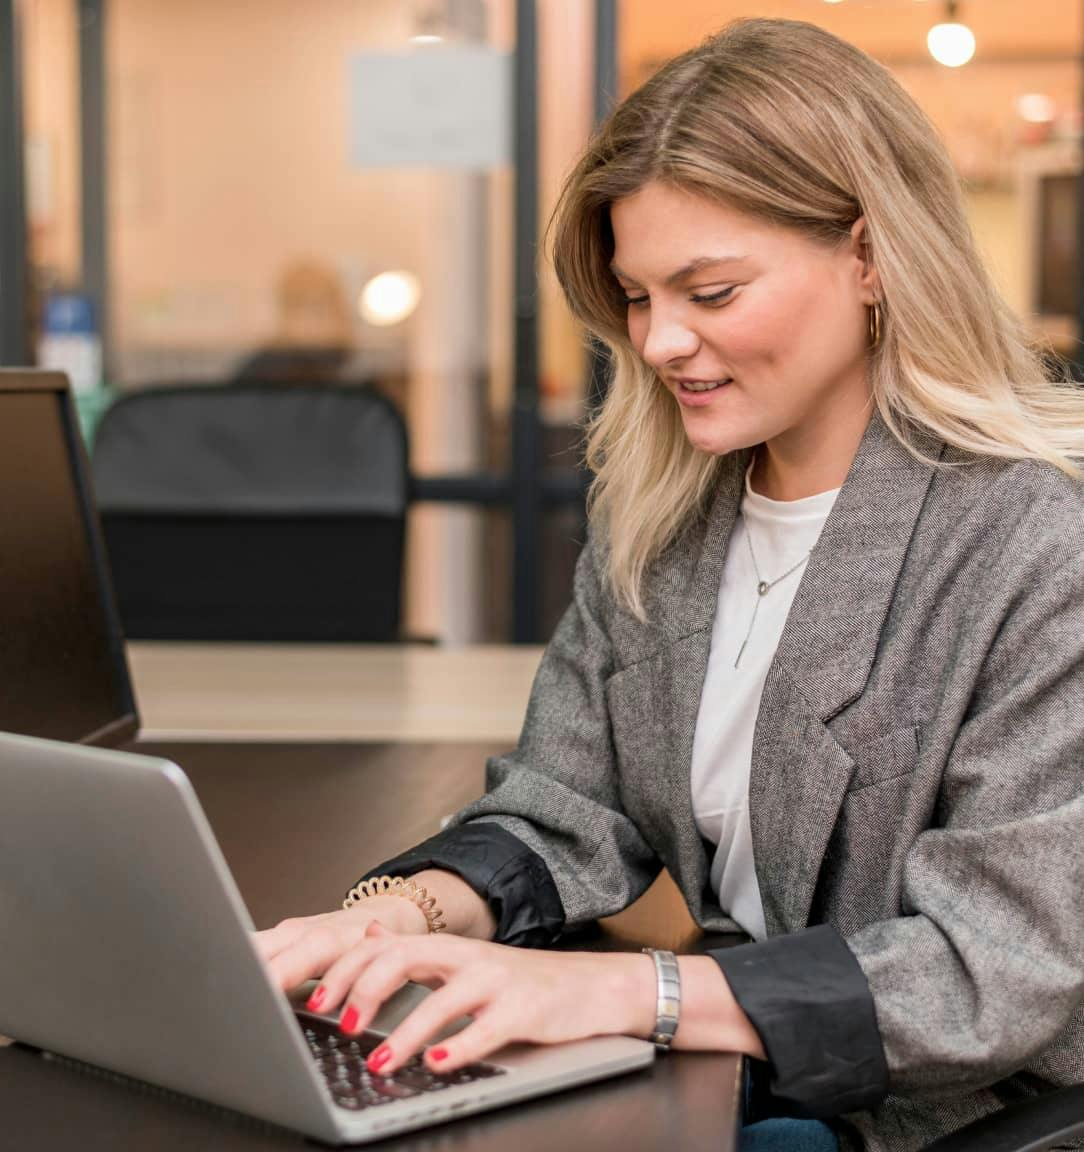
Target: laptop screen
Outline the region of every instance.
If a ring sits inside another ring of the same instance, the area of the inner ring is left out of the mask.
[[[0,371],[0,730],[72,742],[117,745],[135,733],[137,718],[121,633],[89,485],[84,450],[65,376],[49,372]]]

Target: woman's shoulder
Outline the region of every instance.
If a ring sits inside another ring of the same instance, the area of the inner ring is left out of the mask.
[[[985,539],[1005,550],[1034,559],[1041,556],[1049,562],[1084,556],[1084,480],[1070,475],[1048,462],[1029,458],[1008,460],[989,456],[978,456],[947,446],[933,479],[923,519],[938,520],[965,537]]]

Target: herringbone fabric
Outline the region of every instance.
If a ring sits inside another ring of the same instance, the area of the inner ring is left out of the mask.
[[[1043,464],[970,458],[927,438],[915,442],[939,467],[918,460],[874,417],[801,582],[765,686],[756,728],[750,789],[754,854],[770,937],[826,922],[842,933],[869,982],[890,1075],[889,1096],[875,1110],[846,1117],[843,1142],[877,1152],[908,1152],[1017,1096],[1084,1080],[1084,504],[1081,485]],[[617,606],[602,576],[605,543],[596,533],[581,556],[573,601],[540,667],[518,750],[490,763],[490,793],[457,819],[495,819],[545,858],[571,923],[617,912],[642,893],[663,863],[674,874],[697,921],[709,931],[730,927],[707,885],[708,859],[693,822],[689,786],[692,741],[706,668],[720,572],[749,454],[731,459],[709,512],[669,548],[648,576],[646,625]]]

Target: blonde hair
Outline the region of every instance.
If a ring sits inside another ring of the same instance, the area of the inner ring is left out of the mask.
[[[923,428],[969,453],[1013,459],[1035,458],[1079,478],[1072,457],[1084,455],[1084,394],[1068,381],[1051,381],[1022,324],[1001,298],[977,254],[952,162],[930,122],[884,67],[859,50],[812,24],[785,20],[743,19],[671,62],[616,109],[594,138],[564,186],[552,223],[554,264],[573,314],[610,350],[612,365],[608,396],[588,425],[587,460],[595,474],[590,497],[591,517],[606,524],[608,576],[620,601],[642,619],[641,585],[645,569],[705,506],[723,461],[689,445],[675,402],[629,343],[624,305],[609,267],[614,248],[608,205],[654,180],[710,198],[832,245],[846,239],[856,219],[864,216],[883,307],[883,336],[868,362],[874,401],[888,428],[916,455],[908,430]]]

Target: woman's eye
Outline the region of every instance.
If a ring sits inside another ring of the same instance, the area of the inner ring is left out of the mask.
[[[623,302],[628,306],[638,306],[648,304],[649,297],[645,295],[644,296],[634,297],[624,293],[623,292],[622,297]]]
[[[729,286],[719,291],[708,294],[693,294],[690,298],[694,303],[703,304],[708,304],[721,303],[727,300],[731,296],[734,291],[734,286]]]

